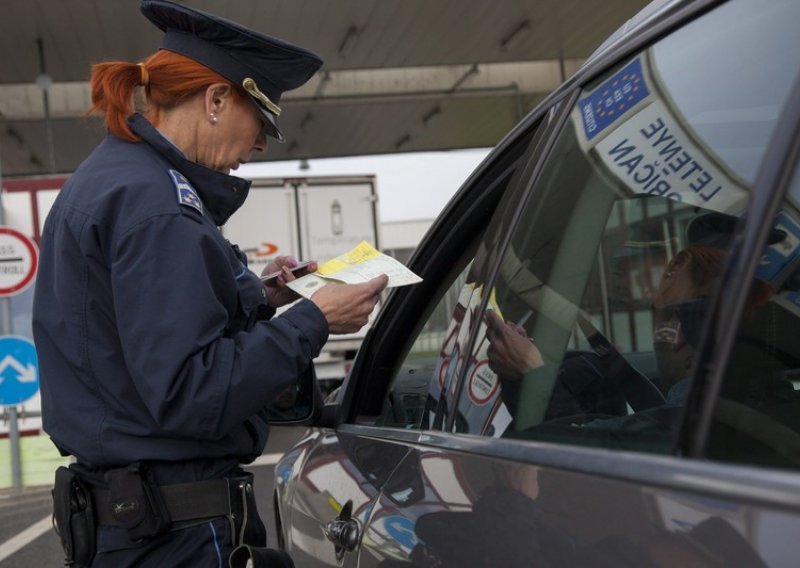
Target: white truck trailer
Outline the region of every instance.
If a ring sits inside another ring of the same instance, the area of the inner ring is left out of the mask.
[[[324,261],[343,253],[365,240],[380,250],[375,176],[328,176],[254,179],[247,201],[221,229],[226,238],[237,245],[247,254],[251,271],[259,274],[271,259],[279,255],[293,255],[299,259]],[[6,224],[32,237],[38,242],[41,235],[41,227],[56,196],[66,180],[66,175],[2,179],[3,191],[2,199]],[[324,382],[343,378],[366,330],[355,334],[332,336],[315,362],[319,379]],[[29,328],[29,302],[25,296],[15,302],[14,316],[16,328]]]
[[[250,269],[259,274],[269,261],[278,255],[293,255],[299,260],[326,261],[347,251],[365,240],[380,250],[375,176],[330,176],[254,179],[245,205],[236,212],[222,228],[222,232],[229,241],[238,245],[247,255]],[[337,381],[343,378],[366,332],[366,328],[357,333],[331,337],[315,362],[317,376],[320,381]]]
[[[244,206],[236,212],[221,230],[226,237],[247,253],[250,269],[258,274],[274,256],[289,254],[298,258],[324,261],[345,252],[363,240],[380,249],[375,176],[328,176],[254,179],[250,194]],[[5,224],[39,242],[44,221],[67,176],[59,175],[9,179],[3,178],[1,199]],[[332,336],[314,363],[323,388],[332,388],[344,377],[366,331],[355,334]],[[12,334],[32,338],[31,321],[33,285],[6,300],[10,307]],[[41,427],[39,393],[18,407],[18,430],[24,434],[37,434]],[[394,249],[405,251],[413,249],[419,239],[419,235],[430,222],[425,222],[423,227],[402,231],[395,227],[389,232],[389,245]],[[7,437],[9,428],[7,408],[0,410],[0,438]]]

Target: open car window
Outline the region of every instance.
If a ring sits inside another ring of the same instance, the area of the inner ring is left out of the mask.
[[[437,410],[438,393],[450,387],[455,366],[450,367],[451,358],[458,359],[458,341],[465,312],[464,307],[471,295],[471,287],[466,285],[466,277],[472,262],[468,262],[467,266],[456,277],[437,303],[412,344],[406,357],[400,366],[388,392],[379,418],[376,422],[377,426],[397,427],[407,429],[427,429],[433,426]],[[435,399],[430,392],[437,393]]]
[[[404,304],[394,307],[402,316],[397,327],[384,329],[375,342],[387,345],[386,350],[378,349],[374,359],[376,367],[389,370],[388,384],[380,399],[380,408],[373,411],[369,402],[377,399],[366,395],[357,422],[407,429],[441,429],[452,412],[464,367],[464,354],[470,341],[475,315],[479,313],[483,286],[497,262],[502,240],[506,236],[521,194],[527,190],[528,170],[557,111],[557,103],[539,122],[529,127],[510,143],[492,155],[490,164],[472,183],[465,186],[451,204],[453,208],[445,213],[439,224],[447,227],[446,234],[437,239],[436,229],[426,240],[421,258],[428,259],[424,285],[414,286]],[[369,383],[377,391],[374,374]]]
[[[797,3],[736,0],[718,8],[625,61],[583,90],[540,176],[506,250],[493,287],[485,292],[488,305],[466,371],[453,430],[467,433],[667,453],[672,451],[696,363],[695,354],[709,326],[710,311],[748,206],[752,184],[798,69],[798,60],[784,45],[785,40],[800,48],[789,23],[799,17]],[[772,289],[768,282],[758,287],[753,310],[770,301]],[[729,72],[742,63],[748,65],[748,73]],[[757,20],[741,14],[759,12]],[[781,245],[776,234],[769,246]]]

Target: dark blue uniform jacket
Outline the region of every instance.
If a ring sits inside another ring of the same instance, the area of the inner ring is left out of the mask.
[[[327,340],[328,328],[323,315],[313,302],[303,300],[272,320],[273,310],[266,305],[259,278],[246,268],[246,258],[217,230],[245,200],[250,182],[191,163],[143,117],[135,114],[128,120],[143,142],[129,143],[109,135],[69,179],[54,204],[43,231],[33,313],[34,336],[39,358],[44,428],[58,446],[91,468],[115,467],[142,460],[197,464],[191,478],[217,475],[256,458],[265,447],[268,429],[264,407],[277,393],[297,381]]]

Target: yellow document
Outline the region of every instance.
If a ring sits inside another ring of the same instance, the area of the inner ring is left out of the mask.
[[[317,271],[287,283],[290,288],[302,296],[308,298],[321,287],[332,281],[354,284],[366,282],[382,274],[386,274],[389,278],[388,287],[391,288],[419,283],[423,280],[397,260],[380,252],[367,242],[363,241],[346,253],[345,253],[320,265]]]

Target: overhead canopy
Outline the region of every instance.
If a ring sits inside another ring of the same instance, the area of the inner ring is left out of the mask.
[[[254,160],[277,160],[493,146],[523,115],[579,66],[606,37],[646,4],[646,0],[429,0],[384,0],[369,2],[357,0],[191,0],[184,3],[313,50],[326,60],[322,69],[306,86],[283,95],[281,124],[287,143],[271,143],[267,153],[254,156]],[[105,134],[101,120],[81,117],[91,103],[87,81],[91,63],[112,59],[140,62],[158,47],[161,33],[139,13],[136,0],[4,0],[0,31],[0,171],[5,176],[71,172]]]

